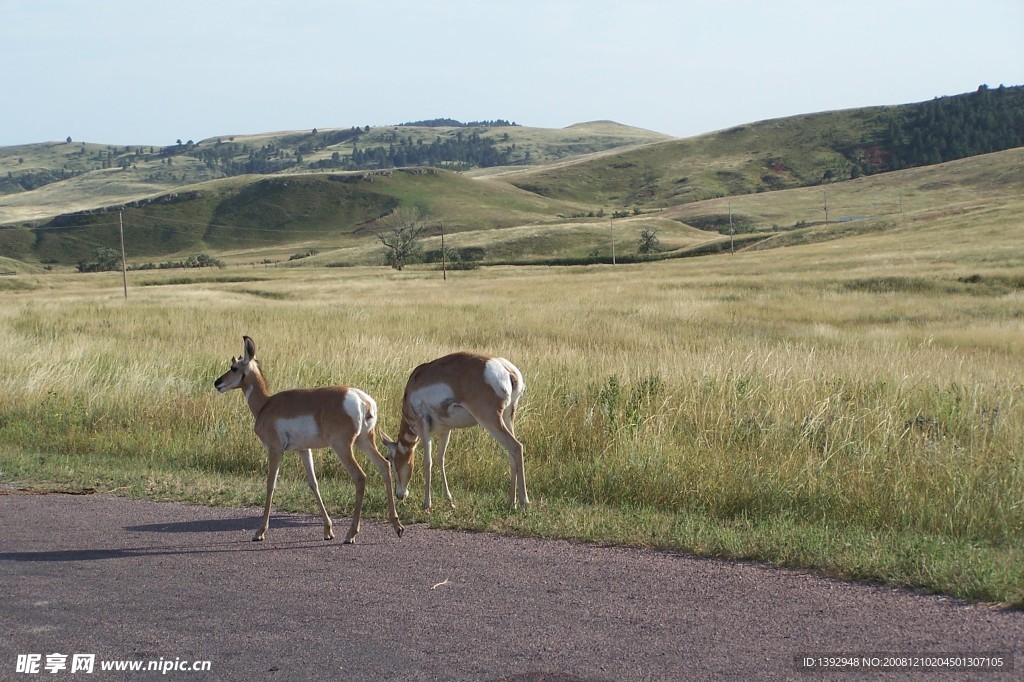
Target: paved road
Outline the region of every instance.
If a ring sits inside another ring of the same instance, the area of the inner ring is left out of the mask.
[[[993,653],[1015,658],[1015,672],[974,674],[979,680],[1012,679],[1024,667],[1024,613],[992,608],[744,563],[700,559],[666,553],[433,530],[423,525],[410,526],[400,541],[388,526],[367,520],[355,546],[320,541],[321,522],[312,516],[274,515],[266,543],[250,543],[260,510],[216,509],[172,503],[141,502],[106,496],[0,494],[0,680],[57,679],[296,680],[351,679],[556,681],[736,678],[824,678],[798,670],[794,657],[849,653],[877,655],[972,654]],[[211,662],[209,672],[101,672],[101,662],[119,660],[173,663]],[[94,654],[94,673],[45,673],[46,654],[68,654]],[[18,674],[18,656],[40,654],[40,674]],[[899,678],[939,679],[952,676],[919,671]],[[832,675],[828,678],[859,679],[861,675]]]

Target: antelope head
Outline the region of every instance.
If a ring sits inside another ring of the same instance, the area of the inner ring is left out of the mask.
[[[385,434],[381,433],[381,438],[387,451],[386,458],[392,467],[395,474],[395,495],[399,500],[403,500],[407,497],[409,484],[412,477],[416,443],[414,439],[411,444],[405,439],[412,434],[401,434],[398,441],[391,440]]]
[[[219,392],[223,393],[240,387],[245,377],[249,375],[255,365],[255,346],[253,340],[247,336],[243,336],[243,355],[237,359],[233,357],[231,361],[231,367],[227,372],[214,381],[214,386]]]

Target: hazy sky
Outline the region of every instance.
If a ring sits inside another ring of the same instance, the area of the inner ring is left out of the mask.
[[[764,119],[835,109],[914,102],[975,90],[980,85],[1024,85],[1024,0],[639,0],[358,0],[0,0],[0,146],[65,139],[112,144],[164,144],[223,135],[388,124],[445,116],[464,121],[504,118],[528,126],[558,128],[584,121],[604,119],[683,137]]]

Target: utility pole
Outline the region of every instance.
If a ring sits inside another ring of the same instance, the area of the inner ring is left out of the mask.
[[[446,258],[444,236],[444,231],[443,220],[440,224],[441,246],[441,254],[442,266],[443,280],[446,281]]]
[[[614,219],[610,219],[610,224],[611,247],[612,253],[612,261],[613,267],[616,263],[616,255],[614,235],[614,228],[613,230],[614,223]]]
[[[734,231],[732,214],[731,205],[731,201],[728,204],[729,219],[730,233],[730,250],[731,254],[735,254],[734,245]]]
[[[123,279],[124,297],[127,301],[128,294],[127,287],[127,271],[124,241],[123,222],[123,208],[119,212],[119,223],[121,247],[122,259],[122,269]]]
[[[826,227],[829,223],[828,213],[827,198],[827,192],[823,191],[824,201],[824,205],[825,221]]]

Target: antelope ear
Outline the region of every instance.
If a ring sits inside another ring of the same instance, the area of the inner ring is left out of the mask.
[[[380,432],[380,436],[386,450],[385,458],[390,462],[394,462],[396,446],[397,445],[395,441],[393,441],[384,434]]]
[[[247,363],[255,357],[256,351],[255,345],[252,339],[247,336],[243,336],[244,352],[244,361]]]

